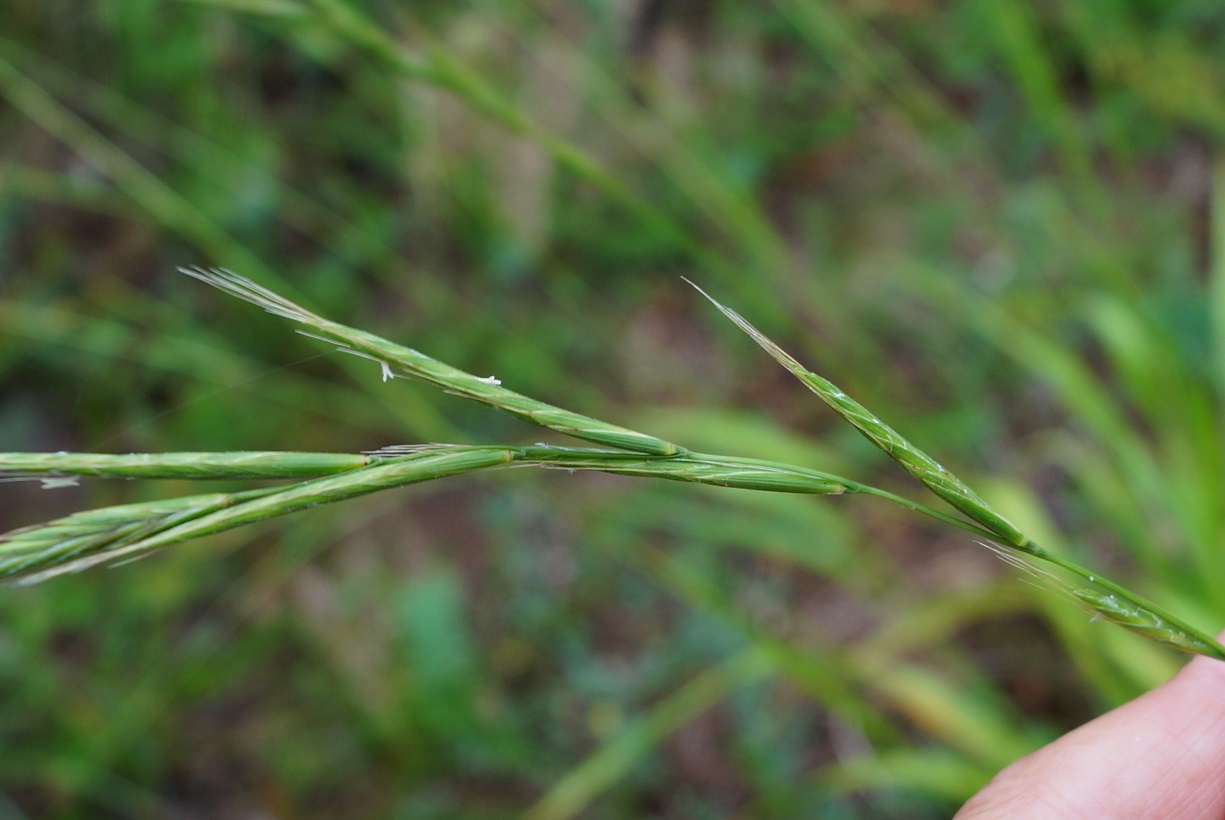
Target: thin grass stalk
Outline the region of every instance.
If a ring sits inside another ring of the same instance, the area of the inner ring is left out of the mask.
[[[255,271],[288,290],[291,286],[286,282],[198,207],[129,155],[18,70],[14,64],[0,54],[0,96],[52,135],[65,142],[111,180],[155,220],[217,258],[235,260],[245,269]]]
[[[735,692],[767,679],[778,671],[766,650],[754,646],[705,671],[625,726],[613,737],[552,785],[543,797],[522,814],[523,820],[565,820],[580,815],[596,798],[638,764],[665,738]]]
[[[497,378],[477,377],[369,333],[328,321],[232,272],[194,269],[185,273],[279,315],[310,326],[315,337],[339,344],[341,350],[379,362],[384,379],[400,376],[425,381],[453,393],[502,409],[547,428],[619,450],[534,445],[529,447],[433,445],[388,448],[363,455],[299,453],[252,453],[101,456],[94,454],[0,454],[0,478],[36,477],[54,483],[81,475],[175,478],[281,478],[306,474],[322,476],[283,487],[230,495],[199,496],[173,502],[105,508],[0,535],[0,576],[36,580],[150,552],[154,549],[310,507],[402,485],[512,464],[571,470],[591,470],[747,489],[829,495],[864,493],[887,499],[1015,550],[1019,561],[1041,559],[1080,579],[1076,585],[1057,578],[1052,585],[1099,616],[1180,650],[1225,659],[1225,649],[1206,634],[1136,594],[1036,545],[955,476],[830,382],[810,372],[735,312],[707,296],[711,302],[843,417],[969,521],[849,479],[802,467],[759,460],[695,453],[661,439],[554,407],[503,388]]]
[[[965,530],[980,538],[994,538],[993,534],[981,526],[879,488],[841,476],[794,465],[764,460],[692,452],[666,459],[645,459],[623,453],[575,448],[536,446],[519,449],[516,461],[537,463],[541,467],[566,470],[593,470],[608,473],[699,483],[730,488],[823,495],[860,494],[875,496],[936,520]]]
[[[331,486],[308,482],[288,488],[272,488],[244,494],[215,494],[155,504],[122,505],[74,515],[0,536],[0,578],[25,576],[38,570],[50,578],[53,567],[88,554],[96,564],[118,559],[131,552],[146,551],[208,533],[191,528],[176,529],[187,520],[225,509],[226,529],[299,509],[298,502],[282,507],[291,496],[311,505],[434,478],[499,466],[526,466],[574,472],[578,470],[687,482],[727,488],[819,495],[868,494],[888,499],[929,517],[966,529],[982,539],[992,534],[940,511],[847,478],[807,468],[761,460],[697,453],[666,457],[610,450],[539,445],[513,447],[435,444],[391,447],[365,454],[277,452],[189,453],[110,455],[86,453],[0,453],[0,480],[40,480],[47,489],[75,484],[79,477],[198,480],[271,479],[338,475],[347,489],[334,496]],[[428,465],[421,460],[437,456],[457,457],[438,475],[422,474]],[[410,469],[391,468],[384,473],[366,468],[392,465],[407,461],[416,462]],[[268,503],[237,508],[249,500],[268,496]],[[77,562],[61,571],[70,572],[88,565]]]
[[[477,111],[512,132],[532,139],[562,168],[589,183],[629,211],[644,225],[702,262],[706,269],[730,273],[729,265],[674,218],[647,199],[636,194],[615,174],[579,146],[553,133],[537,123],[476,71],[467,66],[448,49],[424,31],[415,32],[425,43],[424,54],[408,50],[369,18],[338,0],[310,0],[310,5],[331,31],[392,67],[405,77],[426,82],[453,93]]]

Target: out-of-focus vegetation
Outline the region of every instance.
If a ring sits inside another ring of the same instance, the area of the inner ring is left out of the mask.
[[[14,2],[0,33],[0,450],[366,449],[419,441],[530,442],[539,434],[511,418],[407,384],[382,383],[370,362],[323,354],[276,322],[171,272],[176,264],[222,264],[357,324],[528,393],[699,448],[795,461],[910,491],[894,470],[700,303],[678,277],[691,276],[950,464],[1029,531],[1211,629],[1225,620],[1225,435],[1225,219],[1212,207],[1225,117],[1224,12],[1213,3],[893,3],[494,0],[409,4],[312,0]],[[514,472],[419,487],[212,538],[142,562],[0,593],[0,816],[513,817],[942,817],[1009,760],[1170,675],[1179,660],[1028,585],[967,539],[866,500],[838,502],[578,475]],[[179,494],[184,487],[122,482],[47,491],[27,482],[0,485],[0,530],[93,505]]]

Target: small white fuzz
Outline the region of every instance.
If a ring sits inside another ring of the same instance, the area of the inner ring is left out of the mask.
[[[80,482],[76,476],[55,476],[51,477],[44,477],[40,479],[42,488],[47,490],[78,486]]]
[[[487,377],[474,377],[478,381],[483,383],[497,386],[502,384],[501,380],[492,375]]]
[[[388,362],[362,351],[353,349],[343,345],[337,345],[334,350],[378,363],[380,367],[382,380],[385,383],[390,380],[396,378]],[[296,333],[312,338],[331,343],[334,341],[325,337],[316,335],[299,329]]]

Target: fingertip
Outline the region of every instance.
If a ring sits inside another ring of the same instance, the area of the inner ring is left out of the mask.
[[[957,818],[996,818],[1115,816],[1158,818],[1193,816],[1225,816],[1225,661],[1198,656],[1166,683],[1083,726],[1006,768],[964,807]]]

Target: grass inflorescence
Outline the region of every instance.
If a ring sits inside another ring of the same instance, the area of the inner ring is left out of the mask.
[[[1205,633],[1136,594],[1038,545],[957,477],[828,380],[808,370],[736,312],[703,293],[714,305],[843,418],[963,518],[843,477],[799,466],[762,460],[694,452],[669,441],[541,402],[507,388],[495,377],[478,377],[365,331],[332,322],[243,277],[228,271],[192,269],[182,272],[308,328],[305,334],[337,345],[338,349],[377,362],[383,378],[409,378],[499,409],[550,430],[593,443],[601,447],[465,445],[436,444],[386,448],[364,454],[259,452],[108,455],[61,453],[0,453],[0,476],[57,482],[89,477],[210,479],[302,478],[293,484],[233,493],[214,493],[164,501],[108,507],[22,528],[0,536],[0,577],[31,582],[105,563],[131,559],[177,543],[316,506],[408,484],[514,465],[656,478],[739,489],[821,495],[862,494],[884,498],[998,544],[1019,562],[1044,562],[1064,575],[1039,571],[1056,588],[1099,617],[1184,652],[1225,659],[1225,649]]]

